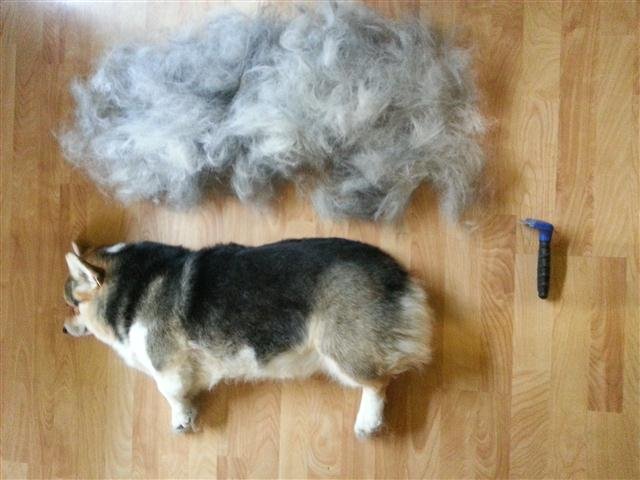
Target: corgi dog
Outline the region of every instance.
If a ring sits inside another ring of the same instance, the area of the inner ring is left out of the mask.
[[[385,389],[393,376],[428,363],[431,354],[430,341],[433,318],[423,290],[399,263],[375,246],[339,238],[314,238],[284,241],[256,247],[227,244],[196,250],[150,242],[118,244],[82,252],[74,243],[66,258],[69,274],[64,290],[65,301],[74,308],[75,315],[66,321],[63,331],[74,336],[91,334],[112,347],[130,365],[151,376],[170,405],[173,430],[181,433],[194,429],[197,413],[193,400],[198,393],[228,379],[288,379],[323,373],[345,385],[363,389],[354,429],[359,438],[377,433],[383,424]]]

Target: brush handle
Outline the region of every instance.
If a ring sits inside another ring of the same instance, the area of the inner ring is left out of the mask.
[[[551,261],[550,240],[541,240],[539,244],[537,272],[537,286],[539,298],[544,299],[548,297],[550,282]]]

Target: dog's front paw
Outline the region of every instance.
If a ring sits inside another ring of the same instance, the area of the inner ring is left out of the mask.
[[[359,439],[364,439],[373,436],[381,431],[384,425],[382,417],[377,417],[373,416],[369,417],[364,417],[358,416],[358,417],[354,426],[354,431],[356,435]]]
[[[195,421],[197,416],[197,412],[195,408],[190,406],[186,406],[172,411],[172,427],[174,432],[179,433],[186,433],[192,431],[196,431]]]

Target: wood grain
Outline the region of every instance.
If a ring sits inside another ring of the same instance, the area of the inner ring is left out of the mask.
[[[640,478],[640,152],[640,5],[636,1],[616,2],[398,1],[374,0],[369,5],[395,18],[407,15],[455,32],[461,44],[472,47],[482,109],[493,123],[485,141],[489,160],[481,199],[460,225],[439,217],[436,194],[426,186],[418,190],[404,220],[394,225],[318,220],[311,207],[290,188],[274,206],[260,211],[231,199],[216,199],[190,211],[179,212],[146,203],[125,207],[107,198],[62,159],[53,135],[73,111],[68,86],[73,77],[87,74],[103,50],[125,40],[150,38],[202,18],[207,12],[231,4],[251,12],[258,4],[247,2],[0,2],[0,476],[9,478]],[[66,311],[61,294],[66,272],[63,257],[73,239],[96,244],[148,239],[196,247],[227,241],[254,244],[302,236],[343,236],[377,244],[402,260],[425,285],[437,317],[434,333],[434,362],[427,370],[404,375],[389,386],[386,435],[363,443],[351,433],[360,395],[321,378],[289,383],[223,384],[201,398],[200,433],[182,437],[170,433],[168,407],[151,380],[127,368],[111,351],[91,338],[73,340],[60,333]],[[542,217],[555,223],[552,292],[547,302],[535,297],[537,234],[517,224],[522,216]]]
[[[598,8],[586,8],[577,2],[564,2],[562,10],[562,49],[560,71],[560,121],[559,125],[560,151],[556,183],[557,211],[561,217],[555,220],[563,226],[563,232],[571,238],[569,253],[577,255],[588,255],[592,253],[593,243],[594,215],[593,178],[595,165],[596,149],[594,98],[594,60],[596,53],[597,21]]]
[[[619,258],[601,258],[597,266],[596,279],[596,288],[592,296],[597,299],[597,308],[596,313],[591,319],[591,340],[589,360],[589,373],[588,406],[589,410],[617,412],[622,412],[623,394],[623,376],[624,338],[626,283],[626,260]]]

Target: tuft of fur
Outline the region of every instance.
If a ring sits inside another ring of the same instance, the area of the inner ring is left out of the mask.
[[[478,109],[466,51],[454,47],[438,34],[414,21],[393,22],[360,5],[341,3],[312,8],[302,7],[290,17],[267,8],[251,15],[233,11],[213,18],[198,30],[181,34],[161,44],[131,45],[113,49],[101,61],[92,77],[71,87],[76,104],[75,124],[59,137],[67,160],[85,170],[93,180],[125,202],[144,199],[161,200],[180,207],[195,204],[208,192],[232,192],[243,201],[269,202],[283,182],[291,181],[312,190],[313,203],[320,214],[332,217],[357,217],[388,221],[400,217],[415,190],[424,180],[432,183],[442,194],[441,209],[454,218],[470,201],[484,158],[476,139],[485,129]]]

